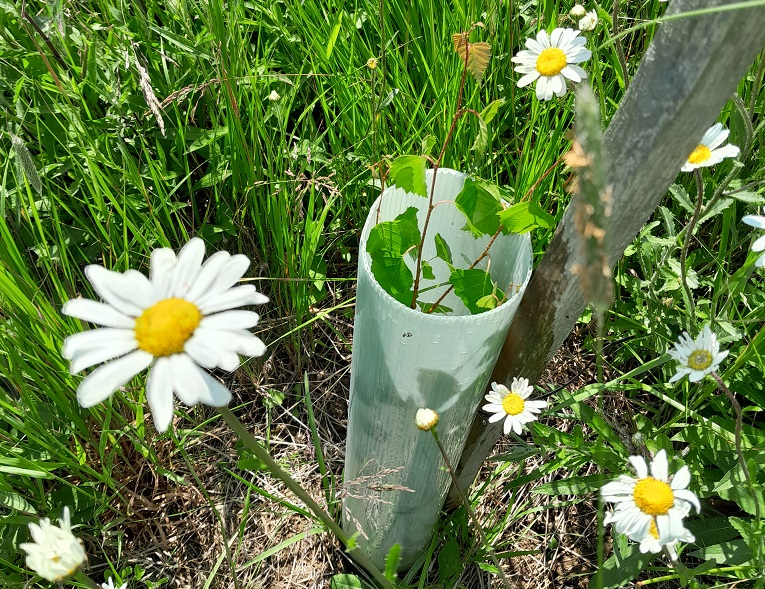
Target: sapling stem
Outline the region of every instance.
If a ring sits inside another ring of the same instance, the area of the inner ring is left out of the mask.
[[[503,584],[506,589],[511,589],[511,586],[501,567],[493,549],[487,539],[480,523],[472,507],[459,486],[457,476],[441,443],[435,426],[429,429],[438,447],[453,483],[456,490],[462,503],[469,515],[480,538],[482,545],[489,555],[498,573]]]
[[[218,411],[224,419],[244,444],[259,460],[263,462],[271,473],[285,484],[344,545],[352,559],[373,576],[376,581],[383,587],[387,589],[395,589],[393,585],[382,572],[377,569],[363,550],[354,546],[350,538],[326,511],[284,470],[280,467],[234,414],[226,407],[218,407]]]
[[[462,105],[463,94],[468,67],[469,45],[468,40],[469,32],[464,36],[465,48],[465,55],[459,89],[456,109],[448,133],[433,167],[431,186],[428,203],[428,207],[418,250],[412,301],[410,307],[415,310],[421,274],[421,266],[423,249],[426,235],[433,207],[433,201],[438,170],[442,162],[446,149],[455,130],[457,122],[465,112],[461,107]]]

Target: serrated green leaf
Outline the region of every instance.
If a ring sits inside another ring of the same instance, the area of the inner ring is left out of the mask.
[[[488,145],[488,128],[485,122],[481,118],[477,118],[479,126],[478,134],[473,144],[470,149],[473,151],[484,152]]]
[[[422,277],[429,280],[435,280],[435,276],[432,267],[428,261],[422,259],[421,267]]]
[[[695,209],[694,205],[691,201],[689,196],[685,188],[680,185],[676,184],[672,184],[669,188],[669,192],[682,208],[691,213],[693,213]]]
[[[425,178],[426,159],[422,156],[406,155],[397,158],[391,165],[389,172],[390,183],[398,187],[407,192],[413,193],[423,197],[427,197],[427,190]]]
[[[698,222],[699,224],[703,223],[711,218],[720,214],[735,202],[732,198],[721,198],[709,208],[703,209],[703,212],[700,217]]]
[[[350,574],[335,574],[330,581],[330,589],[362,589],[362,585],[361,582],[357,576]]]
[[[399,564],[401,551],[401,546],[398,544],[394,544],[390,549],[386,557],[385,570],[385,577],[392,582],[394,582],[396,578],[396,573]]]
[[[499,108],[504,105],[505,101],[503,97],[492,102],[484,108],[480,114],[480,119],[484,121],[487,125],[491,122],[498,112]]]
[[[749,547],[753,552],[765,536],[765,527],[762,522],[758,523],[754,518],[742,518],[732,516],[728,518],[730,523],[739,533]]]
[[[513,233],[518,233],[523,234],[537,228],[551,228],[554,222],[554,217],[545,211],[538,205],[530,201],[524,201],[513,205],[499,213],[499,219],[506,231]]]
[[[455,205],[463,214],[467,221],[467,227],[475,237],[495,234],[499,228],[500,223],[498,214],[503,211],[502,206],[492,193],[487,190],[483,185],[476,182],[471,178],[467,178],[462,190],[455,199]]]
[[[689,555],[704,560],[714,560],[720,565],[736,566],[741,565],[749,561],[753,557],[752,551],[743,539],[739,539],[721,543],[690,552]]]
[[[759,194],[753,192],[747,191],[740,191],[736,192],[729,193],[729,196],[737,200],[750,204],[757,204],[757,205],[765,203],[765,197]]]
[[[450,265],[452,264],[452,254],[449,245],[441,235],[437,233],[434,239],[435,240],[436,252],[437,257],[445,262]]]
[[[366,249],[372,259],[371,271],[380,286],[393,297],[407,305],[412,301],[410,296],[408,303],[401,299],[410,291],[414,281],[412,273],[405,263],[403,255],[420,243],[420,235],[417,220],[417,208],[409,207],[405,212],[401,214],[394,220],[380,223],[371,230],[367,243]]]
[[[449,283],[454,286],[454,292],[462,301],[465,306],[473,314],[478,314],[486,311],[489,309],[478,306],[477,302],[484,297],[488,295],[493,295],[500,301],[504,299],[505,295],[493,282],[490,275],[486,271],[477,268],[464,270],[455,268],[450,274]]]
[[[591,577],[588,589],[610,589],[621,587],[637,577],[656,555],[649,553],[644,554],[640,552],[638,544],[628,542],[625,536],[619,534],[614,536],[614,554],[604,562],[599,572]]]

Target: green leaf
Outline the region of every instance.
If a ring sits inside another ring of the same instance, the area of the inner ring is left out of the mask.
[[[480,114],[480,119],[484,121],[487,124],[491,122],[498,112],[499,108],[504,105],[505,101],[503,97],[492,102],[484,108]]]
[[[765,535],[765,527],[762,522],[758,522],[753,518],[741,518],[732,516],[728,518],[730,523],[741,535],[748,546],[754,551]]]
[[[428,261],[422,259],[421,267],[422,277],[429,280],[435,280],[435,276],[432,267]]]
[[[530,201],[524,201],[513,205],[499,213],[499,218],[506,231],[514,233],[526,233],[537,228],[551,228],[554,222],[554,218],[537,204]]]
[[[416,216],[418,210],[414,207],[410,207],[393,221],[386,221],[378,224],[371,231],[365,248],[372,258],[371,270],[379,285],[392,296],[403,303],[408,305],[411,301],[405,302],[406,294],[409,293],[414,281],[412,273],[404,261],[404,254],[420,243],[420,235]]]
[[[385,577],[392,582],[394,582],[396,578],[396,573],[399,564],[401,551],[401,546],[398,544],[394,544],[390,549],[386,557],[385,570]]]
[[[609,589],[621,587],[637,577],[656,555],[649,553],[644,554],[639,551],[639,544],[630,543],[625,536],[619,534],[614,536],[614,554],[604,562],[598,573],[591,578],[587,589],[603,588],[601,589]]]
[[[440,304],[433,308],[433,302],[418,301],[417,300],[417,304],[420,308],[420,310],[426,313],[434,314],[436,313],[445,315],[449,313],[453,312],[453,309],[442,304]]]
[[[674,184],[669,187],[670,193],[682,208],[691,213],[693,213],[695,209],[694,205],[691,201],[689,196],[685,188],[678,184]]]
[[[422,140],[421,145],[421,155],[429,155],[435,145],[437,141],[436,137],[430,133]]]
[[[503,300],[505,295],[493,282],[490,275],[485,271],[481,269],[474,268],[465,270],[461,269],[453,269],[450,276],[449,281],[454,287],[454,293],[462,300],[465,307],[469,309],[472,314],[478,314],[486,311],[489,309],[478,306],[477,302],[484,297],[488,295],[493,295],[499,300]]]
[[[437,233],[434,239],[435,240],[436,252],[437,257],[445,262],[450,265],[453,263],[452,258],[452,254],[449,245],[441,235]]]
[[[476,306],[481,309],[490,310],[496,308],[499,301],[492,295],[490,294],[480,298],[476,302]]]
[[[752,559],[752,551],[743,539],[739,539],[721,543],[690,552],[689,555],[704,560],[714,560],[720,565],[737,566],[745,563]]]
[[[362,585],[361,582],[357,576],[350,574],[335,574],[330,581],[330,589],[362,589]]]
[[[450,536],[438,554],[438,578],[441,583],[449,587],[454,583],[448,583],[462,572],[463,566],[462,566],[460,550],[457,540],[455,536]]]
[[[341,29],[342,22],[343,16],[343,12],[344,11],[340,10],[337,15],[336,19],[325,49],[325,59],[328,61],[332,53]]]
[[[473,144],[470,149],[473,151],[484,152],[488,145],[488,128],[486,124],[482,118],[478,118],[479,129],[478,134]]]
[[[426,159],[422,156],[406,155],[397,158],[391,165],[389,173],[390,184],[391,183],[407,192],[413,193],[423,197],[427,197],[427,190],[425,178]]]
[[[467,222],[467,227],[475,237],[495,234],[499,228],[500,223],[498,215],[503,210],[502,206],[495,196],[481,184],[468,177],[462,190],[455,199],[455,206],[465,215]]]

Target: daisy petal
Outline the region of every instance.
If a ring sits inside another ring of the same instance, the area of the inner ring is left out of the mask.
[[[106,364],[95,370],[80,383],[77,392],[78,403],[83,407],[91,407],[103,401],[113,394],[115,390],[129,381],[138,373],[151,365],[154,357],[150,354],[141,350],[136,350],[128,355]]]
[[[126,289],[127,283],[123,275],[117,272],[109,270],[99,265],[90,265],[85,268],[85,275],[91,283],[98,294],[104,301],[122,314],[135,317],[141,314],[143,309],[138,306],[133,302],[130,290]]]
[[[135,323],[133,319],[118,311],[109,305],[88,299],[72,299],[64,304],[61,312],[66,315],[107,327],[130,329],[134,329]]]
[[[173,393],[173,378],[171,368],[170,357],[164,357],[158,359],[150,371],[147,382],[146,395],[155,426],[160,433],[165,432],[171,423],[174,412]]]

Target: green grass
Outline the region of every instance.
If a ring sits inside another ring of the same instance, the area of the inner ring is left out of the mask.
[[[518,89],[510,58],[539,27],[569,26],[568,4],[547,0],[518,4],[508,0],[436,2],[282,0],[130,2],[27,3],[28,19],[22,19],[17,4],[0,0],[0,105],[6,125],[0,131],[0,557],[0,585],[20,588],[30,579],[15,545],[27,539],[26,523],[72,506],[97,570],[125,570],[119,522],[128,521],[129,497],[114,468],[148,466],[170,482],[215,453],[185,454],[183,443],[201,439],[218,421],[196,412],[158,450],[156,433],[145,425],[142,380],[90,411],[79,408],[73,393],[81,377],[71,376],[60,352],[62,340],[81,326],[59,313],[64,300],[93,294],[81,271],[90,262],[118,270],[147,269],[148,254],[158,246],[180,247],[191,235],[203,236],[209,248],[246,253],[253,261],[250,274],[273,302],[265,308],[260,335],[290,375],[264,385],[282,395],[264,410],[263,394],[243,387],[242,406],[267,420],[264,438],[278,437],[277,426],[300,427],[322,456],[321,444],[334,430],[316,409],[323,376],[303,386],[303,369],[318,375],[323,357],[335,363],[335,347],[349,353],[346,307],[352,299],[359,231],[378,190],[369,167],[386,158],[418,151],[431,134],[438,148],[447,135],[459,85],[460,65],[449,36],[482,21],[471,39],[491,42],[493,57],[482,84],[467,80],[465,105],[478,110],[499,97],[507,102],[492,123],[487,153],[470,152],[479,126],[463,117],[444,164],[499,182],[510,199],[529,196],[559,220],[569,199],[562,157],[569,145],[573,97],[540,104],[529,89]],[[740,168],[728,162],[703,172],[707,201],[735,170],[721,209],[697,227],[688,258],[697,315],[693,319],[679,283],[677,260],[690,213],[682,191],[693,204],[697,192],[691,175],[683,174],[616,269],[617,298],[609,315],[606,359],[611,380],[604,389],[582,389],[572,402],[561,397],[552,414],[566,425],[583,419],[589,427],[559,432],[549,424],[535,428],[536,456],[547,457],[535,474],[499,465],[473,493],[474,506],[487,502],[503,484],[517,502],[512,510],[494,502],[484,510],[486,531],[499,553],[519,551],[506,530],[521,530],[528,515],[552,509],[525,487],[564,471],[575,477],[592,464],[612,473],[622,472],[631,446],[691,448],[682,459],[691,466],[704,497],[741,504],[745,498],[715,486],[734,465],[732,413],[726,399],[709,383],[665,387],[674,364],[655,361],[684,328],[693,332],[712,319],[730,355],[721,374],[744,404],[747,457],[761,469],[763,387],[765,295],[762,273],[751,266],[751,231],[739,221],[762,205],[764,95],[756,81],[758,61],[737,91],[749,115],[730,102],[722,116],[739,146],[752,134]],[[445,565],[456,553],[463,564],[491,561],[472,542],[465,514],[447,516],[422,562],[405,580],[414,587],[456,580],[463,569]],[[625,91],[614,45],[604,45],[587,66],[609,121]],[[603,390],[622,399],[634,414],[628,420],[611,414],[595,420],[585,401]],[[245,505],[272,494],[263,483],[224,460],[226,476],[246,487]],[[652,0],[623,6],[620,26],[657,17],[667,5]],[[623,39],[633,75],[655,29],[649,26]],[[337,502],[339,466],[321,463],[318,496]],[[136,62],[148,72],[153,93],[163,106],[164,135],[146,103]],[[231,551],[254,571],[272,552],[242,556],[246,533],[243,519]],[[595,39],[608,39],[610,2],[604,3]],[[210,587],[229,574],[225,560],[205,572]],[[258,381],[261,366],[250,361],[240,372],[241,381]],[[534,252],[542,255],[553,230],[534,234]],[[593,501],[587,487],[559,501]],[[723,582],[753,574],[746,569],[719,574]],[[302,514],[302,508],[281,499],[286,512]],[[379,59],[376,71],[365,67],[370,56]],[[599,439],[609,451],[593,453]]]

